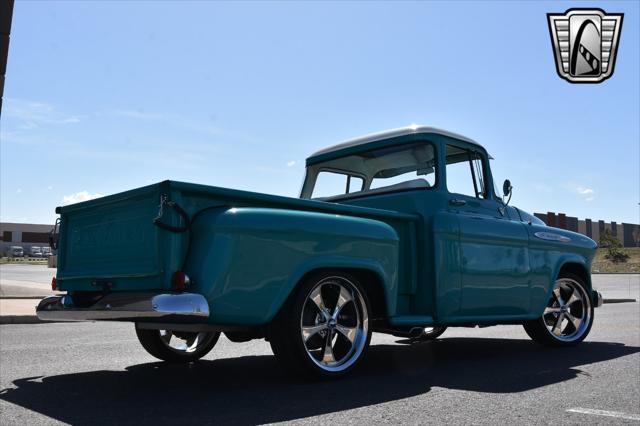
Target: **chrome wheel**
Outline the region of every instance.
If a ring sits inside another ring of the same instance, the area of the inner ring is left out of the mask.
[[[160,340],[171,350],[180,353],[193,353],[200,347],[208,343],[208,338],[211,333],[206,333],[202,332],[198,333],[194,332],[177,332],[169,330],[159,330]]]
[[[572,342],[582,337],[589,328],[591,323],[592,309],[592,303],[590,298],[584,288],[576,281],[570,278],[560,278],[556,282],[552,295],[547,307],[544,311],[542,319],[549,333],[553,338],[562,342]]]
[[[302,341],[308,357],[321,369],[328,372],[339,372],[347,369],[358,360],[367,343],[368,333],[368,315],[367,306],[358,288],[352,282],[342,277],[332,276],[323,279],[314,286],[308,294],[303,306],[300,321],[300,329]]]

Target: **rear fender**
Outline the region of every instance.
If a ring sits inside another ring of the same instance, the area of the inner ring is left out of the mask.
[[[185,270],[192,279],[193,284],[190,291],[203,294],[209,302],[211,323],[255,326],[268,323],[277,313],[302,278],[311,271],[323,268],[346,268],[365,269],[375,273],[383,284],[387,311],[391,314],[395,312],[398,281],[398,237],[394,229],[384,222],[372,219],[314,212],[263,208],[234,208],[226,210],[206,212],[199,216],[192,229],[192,244]]]

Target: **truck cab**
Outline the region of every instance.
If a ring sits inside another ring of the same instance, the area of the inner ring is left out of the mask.
[[[24,251],[23,247],[19,246],[10,246],[7,252],[8,257],[23,257],[24,255]]]
[[[43,257],[43,255],[41,247],[37,246],[31,246],[29,249],[28,253],[30,257]]]
[[[482,321],[488,318],[513,320],[528,317],[532,303],[543,305],[546,292],[536,288],[540,284],[532,281],[529,242],[532,225],[545,226],[540,220],[529,215],[525,222],[517,209],[506,205],[495,192],[489,161],[491,157],[481,145],[465,137],[429,127],[416,126],[363,137],[319,151],[309,158],[301,197],[346,204],[397,211],[419,216],[422,232],[418,231],[410,265],[418,265],[415,284],[406,283],[402,293],[410,295],[413,312],[448,322]]]

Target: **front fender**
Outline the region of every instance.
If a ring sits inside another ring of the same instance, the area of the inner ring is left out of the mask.
[[[251,326],[266,324],[273,318],[304,275],[313,270],[321,268],[349,268],[366,269],[377,274],[384,286],[388,312],[395,312],[398,275],[398,237],[394,229],[384,222],[363,218],[304,211],[261,208],[234,208],[223,210],[214,210],[201,214],[193,224],[191,248],[185,270],[192,279],[192,291],[202,294],[207,298],[210,308],[209,323]]]
[[[590,264],[589,260],[577,254],[571,253],[560,253],[555,255],[556,259],[552,265],[544,281],[547,285],[540,285],[536,288],[532,288],[533,295],[532,302],[532,310],[535,314],[536,318],[540,317],[543,313],[552,294],[556,280],[562,269],[570,265],[573,269],[574,265],[583,269],[584,271],[583,277],[587,286],[587,293],[592,295],[592,284],[590,270]]]
[[[529,246],[531,270],[531,318],[537,318],[541,316],[551,296],[556,280],[562,269],[570,265],[583,269],[588,293],[592,292],[591,278],[590,274],[592,261],[596,251],[597,243],[584,235],[570,231],[544,225],[532,224],[527,227],[530,235],[530,242]]]

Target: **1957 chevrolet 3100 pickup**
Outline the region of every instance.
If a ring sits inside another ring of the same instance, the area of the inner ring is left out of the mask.
[[[602,303],[601,295],[591,288],[590,269],[597,243],[581,234],[549,227],[532,215],[507,204],[512,187],[505,181],[503,198],[496,195],[487,151],[469,138],[429,127],[413,126],[358,138],[320,151],[308,158],[300,199],[170,181],[56,209],[61,216],[53,241],[58,247],[58,270],[51,286],[67,294],[42,299],[36,310],[42,320],[103,320],[135,322],[136,333],[143,347],[153,356],[170,362],[195,361],[211,351],[222,331],[232,341],[266,338],[281,365],[295,372],[331,377],[346,375],[363,359],[373,331],[421,340],[437,338],[448,326],[522,324],[531,339],[550,346],[575,345],[587,337],[593,322],[594,308]]]

